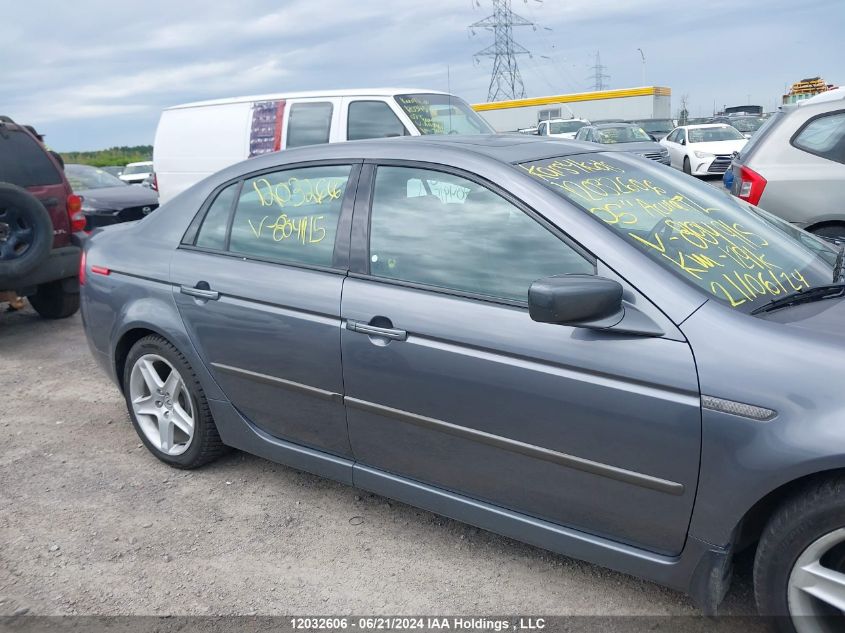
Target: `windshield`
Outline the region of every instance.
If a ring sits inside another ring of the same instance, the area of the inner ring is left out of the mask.
[[[657,132],[670,132],[675,126],[673,121],[669,119],[652,119],[650,120],[637,120],[632,122],[638,125],[646,131],[650,133]]]
[[[149,173],[152,171],[152,164],[139,164],[137,165],[130,165],[125,168],[123,172],[124,175],[138,174]]]
[[[731,119],[730,124],[739,131],[745,133],[751,133],[755,132],[765,123],[766,119],[759,117],[743,117],[741,118]]]
[[[651,137],[640,127],[624,126],[619,127],[599,128],[596,131],[600,143],[606,144],[651,141]]]
[[[490,134],[495,132],[466,102],[459,98],[448,94],[407,94],[395,96],[395,100],[411,120],[421,134]]]
[[[782,222],[716,188],[621,153],[602,153],[540,160],[520,165],[526,172],[591,215],[630,244],[670,271],[717,300],[742,311],[749,311],[778,297],[832,282],[835,253],[820,240],[795,228],[784,228]]]
[[[583,121],[554,121],[549,123],[549,133],[554,134],[571,133],[576,132],[587,125],[587,123]]]
[[[726,125],[718,127],[710,127],[692,128],[688,129],[688,143],[694,143],[713,142],[735,140],[745,140],[745,137],[735,128],[731,126]]]
[[[128,186],[126,183],[103,170],[92,166],[76,164],[69,164],[65,166],[65,174],[74,191],[96,189],[121,186]]]

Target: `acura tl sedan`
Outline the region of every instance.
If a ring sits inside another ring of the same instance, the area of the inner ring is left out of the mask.
[[[845,406],[842,386],[845,304],[841,254],[825,242],[707,184],[605,146],[510,135],[470,137],[411,137],[315,146],[269,154],[234,165],[197,184],[164,205],[166,212],[91,235],[81,268],[83,320],[94,357],[122,391],[136,431],[153,456],[177,468],[198,468],[233,447],[458,519],[547,549],[652,580],[688,593],[705,612],[714,613],[729,585],[733,556],[748,547],[756,547],[755,594],[761,613],[776,614],[782,631],[817,631],[845,607]]]

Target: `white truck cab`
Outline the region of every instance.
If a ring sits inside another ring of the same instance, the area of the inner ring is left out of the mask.
[[[250,157],[294,147],[330,142],[395,136],[433,134],[493,134],[493,129],[463,100],[447,93],[423,89],[388,89],[287,93],[239,97],[191,103],[167,108],[162,113],[155,136],[153,161],[162,203],[214,172]]]
[[[547,136],[565,139],[574,139],[579,129],[586,126],[590,125],[590,121],[585,119],[575,118],[566,119],[559,118],[543,120],[538,123],[537,135]]]

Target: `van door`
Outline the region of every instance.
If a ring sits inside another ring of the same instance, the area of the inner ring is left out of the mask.
[[[339,97],[292,98],[286,102],[285,130],[282,147],[286,149],[310,145],[334,142],[345,140],[345,135],[340,132],[340,113],[343,100]]]
[[[380,97],[345,97],[343,101],[340,122],[340,132],[345,140],[355,140],[412,135],[419,135],[411,121],[392,98]]]

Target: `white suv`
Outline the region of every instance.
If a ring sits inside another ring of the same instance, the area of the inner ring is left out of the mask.
[[[734,177],[731,193],[819,236],[838,241],[845,240],[845,205],[842,200],[842,193],[845,188],[845,88],[839,88],[798,103],[781,107],[764,125],[732,160],[731,168]]]

